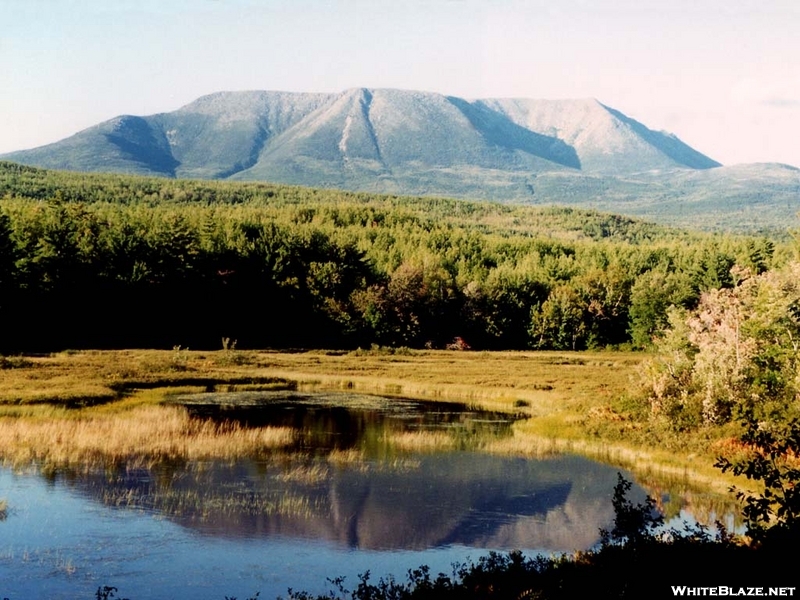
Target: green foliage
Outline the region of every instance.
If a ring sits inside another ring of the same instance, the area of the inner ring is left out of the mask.
[[[697,308],[690,312],[671,312],[670,328],[657,345],[658,353],[645,372],[645,380],[653,417],[664,417],[677,428],[726,423],[742,414],[753,414],[757,419],[782,417],[794,408],[800,391],[800,381],[797,376],[800,357],[800,263],[792,263],[781,269],[764,272],[757,276],[743,269],[735,269],[731,272],[740,281],[735,288],[710,290],[703,295]]]
[[[765,488],[759,493],[750,493],[735,488],[731,489],[744,504],[743,511],[748,535],[756,542],[795,548],[800,536],[800,460],[800,419],[794,418],[787,422],[770,423],[757,420],[752,411],[747,411],[742,417],[744,429],[741,439],[745,452],[734,458],[720,456],[715,465],[724,472],[729,471],[736,475],[744,475],[750,480],[761,482]]]
[[[770,267],[779,253],[764,239],[692,235],[616,216],[567,208],[531,208],[438,199],[402,198],[262,184],[243,184],[52,172],[1,163],[0,172],[0,318],[10,325],[0,339],[0,351],[130,346],[216,348],[222,336],[237,339],[242,347],[367,347],[376,345],[443,348],[458,337],[475,349],[527,348],[578,349],[633,344],[646,347],[664,324],[669,306],[695,307],[701,292],[715,285],[734,285],[728,268],[735,262],[758,269]],[[101,313],[111,315],[106,323],[95,318]]]
[[[18,255],[18,251],[15,243],[12,237],[13,233],[11,219],[7,214],[0,212],[0,299],[4,290],[10,290],[13,284],[12,278],[15,272],[15,266]]]
[[[584,348],[587,335],[586,318],[584,313],[588,308],[587,303],[571,285],[561,285],[552,291],[545,302],[532,310],[530,334],[534,342],[534,347],[541,349],[555,348],[575,350]]]
[[[649,347],[668,325],[668,309],[672,306],[690,307],[697,299],[697,295],[692,289],[688,274],[659,268],[642,273],[633,284],[630,291],[629,332],[633,345],[643,348]]]
[[[95,594],[96,600],[107,600],[116,599],[119,597],[115,594],[119,591],[116,587],[110,586],[103,586],[98,588]],[[125,598],[121,598],[118,600],[128,600]]]
[[[657,529],[663,525],[663,517],[657,512],[655,500],[648,495],[644,503],[633,504],[627,497],[632,487],[632,483],[624,478],[621,473],[618,473],[618,481],[615,486],[612,502],[615,515],[613,528],[609,530],[601,529],[601,543],[604,547],[614,545],[634,547],[655,541],[657,536]]]

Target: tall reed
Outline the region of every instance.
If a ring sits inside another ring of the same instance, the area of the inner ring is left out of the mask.
[[[290,428],[276,427],[245,428],[233,423],[219,423],[191,418],[185,408],[170,406],[142,406],[123,412],[86,411],[84,415],[68,419],[53,417],[24,418],[0,417],[0,458],[17,464],[34,462],[56,466],[94,465],[138,458],[148,460],[227,458],[255,455],[292,444],[294,433]]]

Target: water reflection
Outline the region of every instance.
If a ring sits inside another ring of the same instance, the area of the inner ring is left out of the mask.
[[[511,423],[516,419],[513,415],[470,408],[460,403],[427,402],[350,393],[310,393],[276,391],[270,392],[210,393],[176,396],[172,402],[186,407],[191,416],[219,421],[233,421],[248,427],[276,426],[293,428],[297,433],[294,450],[324,453],[334,450],[357,448],[373,456],[385,450],[385,438],[396,432],[419,431],[445,431],[454,436],[463,444],[490,436],[509,435]]]
[[[216,597],[262,591],[262,597],[273,597],[294,586],[324,592],[326,577],[370,571],[399,576],[423,563],[446,572],[452,562],[481,555],[482,549],[567,551],[589,548],[598,541],[598,528],[609,526],[613,518],[611,499],[617,469],[575,456],[535,460],[485,455],[474,449],[486,438],[509,435],[512,420],[508,416],[471,410],[466,407],[351,395],[283,394],[196,395],[177,398],[197,419],[234,420],[246,426],[291,425],[298,430],[295,447],[265,457],[224,461],[133,462],[113,468],[49,472],[49,480],[0,471],[0,486],[10,505],[7,521],[0,522],[0,579],[6,586],[0,596],[64,598],[88,597],[98,585],[113,584],[131,598]]]
[[[241,461],[231,464],[195,463],[173,473],[135,469],[110,476],[106,474],[87,475],[71,481],[71,485],[104,504],[153,511],[187,527],[213,536],[238,537],[280,536],[328,540],[349,548],[392,550],[419,550],[455,544],[483,548],[541,548],[559,550],[590,547],[597,539],[597,528],[607,525],[611,516],[610,495],[616,471],[580,458],[564,458],[536,461],[496,457],[466,452],[452,452],[384,463],[330,465],[321,460],[303,464]],[[548,531],[554,524],[559,531]]]
[[[233,538],[282,537],[326,540],[342,547],[375,550],[423,550],[458,544],[478,548],[532,548],[555,550],[586,548],[597,542],[598,529],[608,524],[612,513],[610,497],[616,470],[578,457],[534,460],[486,455],[470,449],[481,439],[509,435],[513,418],[504,414],[473,410],[458,404],[427,403],[350,394],[277,393],[203,394],[175,398],[196,418],[235,421],[245,426],[292,426],[297,432],[295,447],[267,459],[159,464],[146,468],[132,465],[113,471],[72,475],[69,485],[105,505],[150,511],[203,534]],[[413,452],[395,442],[410,431],[422,434],[423,441],[444,437],[446,451]]]

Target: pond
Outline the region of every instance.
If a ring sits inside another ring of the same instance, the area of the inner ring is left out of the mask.
[[[480,557],[490,550],[522,549],[531,552],[556,552],[590,548],[599,540],[598,530],[612,523],[611,497],[618,470],[574,455],[536,460],[482,454],[474,449],[478,440],[509,435],[513,417],[455,405],[345,394],[304,394],[295,392],[204,394],[174,398],[196,418],[238,422],[247,427],[274,424],[296,428],[293,445],[266,457],[220,461],[185,461],[54,472],[0,470],[0,498],[7,500],[7,515],[0,523],[0,596],[15,600],[39,597],[58,599],[92,598],[98,586],[113,585],[130,600],[185,598],[221,600],[226,596],[272,598],[286,594],[288,588],[319,593],[331,589],[327,578],[342,576],[353,586],[359,573],[370,571],[374,577],[391,574],[403,580],[407,570],[426,563],[433,573],[451,573],[453,563]]]

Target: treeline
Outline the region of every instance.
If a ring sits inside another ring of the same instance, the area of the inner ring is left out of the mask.
[[[695,308],[704,290],[734,287],[734,264],[758,274],[785,260],[788,252],[768,239],[696,234],[666,229],[622,217],[572,209],[520,207],[439,199],[413,199],[259,184],[240,184],[51,172],[0,162],[0,352],[69,348],[166,347],[219,348],[223,336],[238,341],[239,347],[367,347],[372,344],[439,348],[454,343],[489,349],[577,349],[626,344],[644,347],[665,323],[668,306]]]

